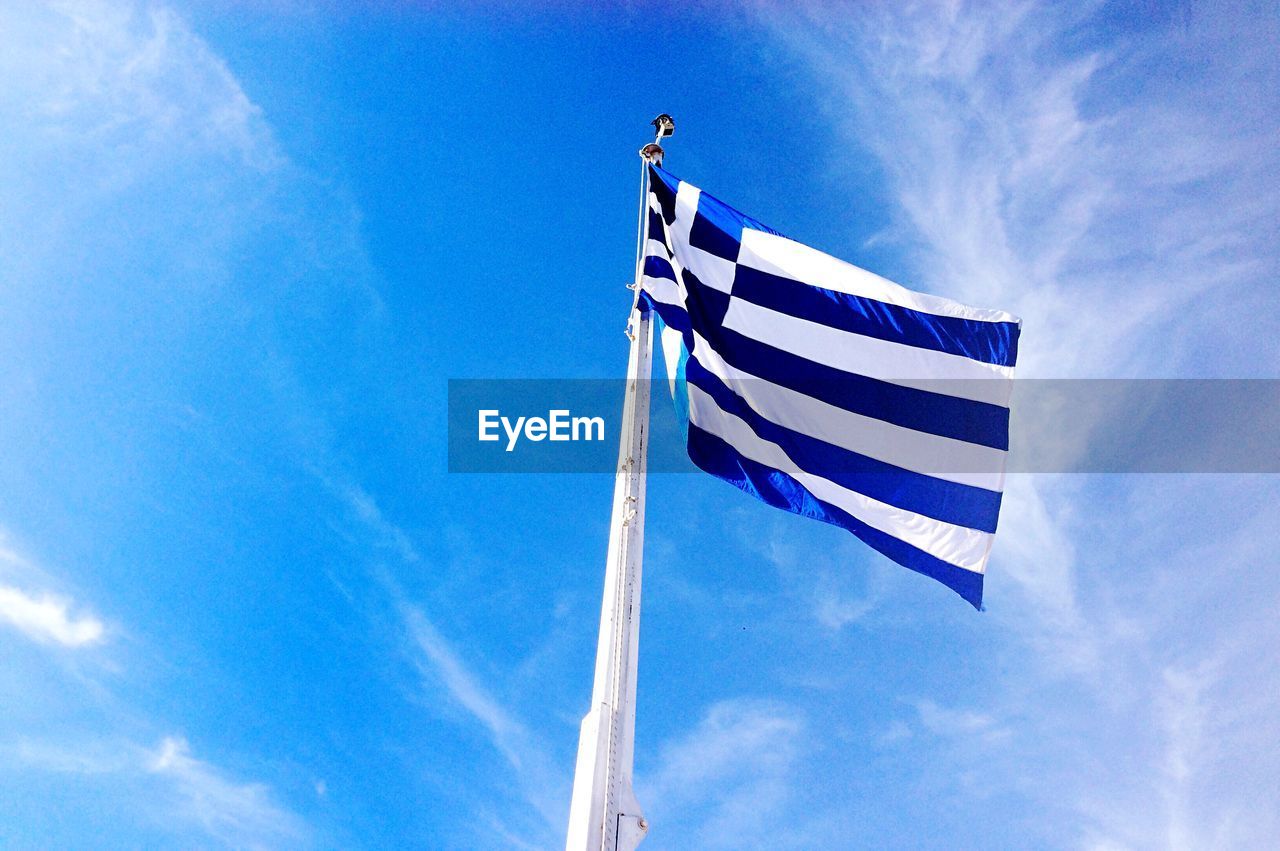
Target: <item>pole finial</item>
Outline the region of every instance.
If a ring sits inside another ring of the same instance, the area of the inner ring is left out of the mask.
[[[640,156],[647,161],[661,168],[664,155],[664,149],[656,143],[649,143],[642,148],[639,152]]]
[[[639,151],[640,156],[649,163],[661,167],[663,163],[664,150],[659,143],[662,139],[673,136],[675,127],[672,117],[666,113],[662,113],[650,122],[656,133],[654,142],[646,145]]]
[[[651,123],[655,127],[656,133],[656,137],[655,142],[663,138],[674,135],[675,126],[672,117],[666,113],[662,113],[655,118]]]

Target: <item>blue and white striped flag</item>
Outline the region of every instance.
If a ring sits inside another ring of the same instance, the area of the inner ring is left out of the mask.
[[[687,423],[688,454],[698,467],[777,507],[843,527],[897,563],[941,581],[980,609],[983,577],[997,525],[1008,445],[1009,402],[1021,320],[1003,311],[977,309],[908,289],[782,236],[658,167],[650,168],[649,220],[641,296],[661,319],[659,337],[678,410]]]

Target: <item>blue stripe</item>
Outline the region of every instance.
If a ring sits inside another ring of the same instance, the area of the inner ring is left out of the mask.
[[[887,504],[951,524],[995,533],[1002,493],[950,481],[898,467],[779,425],[765,418],[700,363],[695,352],[686,365],[686,380],[710,395],[721,409],[744,420],[761,439],[777,444],[800,469]]]
[[[690,300],[695,309],[695,317],[675,306],[651,302],[668,325],[683,334],[686,346],[692,350],[693,342],[689,332],[695,329],[727,363],[752,375],[856,413],[919,431],[1002,450],[1008,450],[1009,410],[1005,407],[900,385],[847,372],[782,351],[712,322],[723,308],[724,295],[686,278],[686,284],[694,284]],[[649,257],[645,275],[675,279],[669,264],[660,258]],[[945,390],[949,382],[940,380],[936,386]]]
[[[723,318],[729,302],[728,295],[701,283],[693,273],[684,268],[682,278],[686,292],[686,299],[683,308],[663,303],[653,300],[645,290],[641,292],[642,299],[651,304],[669,326],[683,333],[687,347],[692,349],[693,339],[689,332],[696,328],[699,334],[713,340],[722,326]],[[664,259],[651,255],[645,258],[644,276],[652,278],[662,278],[676,280],[674,268]]]
[[[738,266],[732,294],[771,309],[847,331],[953,354],[1000,366],[1011,366],[1016,363],[1020,326],[1012,322],[988,322],[932,314],[853,295]],[[730,261],[737,259],[743,227],[780,235],[777,231],[729,206],[702,191],[691,229],[690,244]],[[668,222],[673,222],[675,199],[680,180],[662,168],[651,166],[651,185]]]
[[[645,256],[643,271],[643,275],[647,277],[656,278],[664,278],[676,281],[674,269],[668,259],[652,255]]]
[[[832,290],[738,265],[731,295],[773,310],[844,331],[960,356],[995,365],[1012,366],[1016,361],[1019,326],[1011,322],[988,322],[930,314],[864,297]]]
[[[687,312],[678,306],[654,300],[648,292],[641,291],[640,301],[657,313],[668,326],[678,331],[688,339],[691,328]]]
[[[665,224],[661,216],[650,207],[648,210],[648,236],[649,238],[665,244],[666,238]]]
[[[916,430],[1003,450],[1008,450],[1009,408],[896,384],[836,369],[773,347],[723,327],[711,346],[727,363],[754,376],[797,391],[850,411]],[[945,390],[949,382],[937,381],[937,387]]]
[[[724,319],[730,303],[730,296],[722,291],[706,285],[701,282],[697,275],[687,268],[683,268],[681,272],[686,294],[685,305],[694,328],[715,345],[714,341],[723,325]]]
[[[669,224],[673,223],[675,218],[675,200],[678,190],[679,180],[672,175],[657,167],[649,165],[650,189],[659,202],[663,219]]]
[[[718,221],[704,214],[703,209],[708,205],[700,203],[690,229],[689,244],[720,258],[736,263],[741,245],[741,226],[731,222]]]
[[[702,214],[719,229],[725,233],[740,235],[743,228],[749,228],[781,236],[783,235],[774,229],[726,204],[708,193],[700,192],[697,212]],[[673,203],[681,180],[660,167],[650,166],[651,185],[661,193],[670,193]]]
[[[845,529],[898,564],[941,582],[979,610],[982,606],[983,575],[947,563],[907,543],[871,527],[839,508],[816,498],[791,476],[746,458],[718,437],[690,424],[688,448],[689,456],[696,466],[770,505],[801,515],[817,519]]]

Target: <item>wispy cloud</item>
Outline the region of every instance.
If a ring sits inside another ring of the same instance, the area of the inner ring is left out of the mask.
[[[943,708],[931,700],[918,701],[916,706],[921,724],[931,733],[941,736],[967,736],[980,735],[999,738],[1006,733],[1001,728],[996,718],[989,714],[968,709]]]
[[[255,376],[255,358],[281,338],[279,316],[353,290],[354,316],[369,312],[365,259],[353,246],[349,204],[311,203],[335,195],[286,161],[266,120],[225,63],[177,12],[164,3],[68,0],[35,4],[0,4],[1,51],[0,156],[8,166],[0,177],[0,274],[11,283],[0,296],[8,322],[0,346],[1,442],[27,446],[32,435],[65,431],[67,457],[76,457],[81,482],[93,480],[99,444],[111,442],[115,429],[97,421],[82,432],[45,421],[65,395],[86,392],[95,411],[112,394],[172,398],[146,389],[156,357],[155,341],[187,322],[205,324],[210,313],[232,318],[222,329],[253,338],[240,367]],[[269,787],[194,754],[180,735],[165,736],[157,748],[138,743],[170,728],[142,663],[111,671],[107,683],[72,662],[55,668],[36,658],[29,669],[6,668],[15,690],[64,726],[53,727],[33,709],[4,724],[3,738],[22,740],[9,769],[52,772],[69,802],[81,788],[144,835],[146,844],[296,847],[309,843],[310,829]],[[56,581],[0,542],[0,621],[44,642],[82,648],[114,638],[125,629],[94,614]],[[291,271],[270,279],[276,290],[240,292],[243,257]],[[303,294],[277,314],[270,299],[308,268],[323,268]],[[260,234],[286,218],[288,239],[267,245]],[[89,539],[100,516],[87,511],[79,530]],[[113,362],[113,368],[80,370],[78,358]],[[154,627],[144,610],[132,613],[143,637]],[[47,365],[59,360],[76,380],[61,380]],[[332,246],[323,263],[315,262],[316,245]],[[139,428],[154,427],[152,408]]]
[[[104,625],[100,620],[89,614],[73,615],[69,613],[72,604],[69,600],[45,593],[38,596],[32,596],[17,588],[0,585],[0,621],[6,622],[33,640],[44,643],[54,643],[68,647],[80,647],[102,642],[104,634]]]
[[[107,630],[102,620],[82,605],[77,605],[69,595],[47,589],[61,586],[57,579],[37,565],[31,557],[19,551],[11,541],[6,530],[0,527],[0,622],[17,631],[32,641],[72,648],[92,646],[105,640]]]
[[[496,785],[513,788],[531,808],[534,818],[505,809],[500,813],[490,811],[484,804],[476,805],[475,826],[509,847],[542,847],[532,837],[540,837],[553,844],[561,836],[568,810],[567,770],[553,762],[539,733],[522,720],[510,702],[500,698],[491,682],[464,655],[464,647],[448,639],[424,607],[409,600],[388,570],[377,568],[368,573],[374,587],[381,590],[408,641],[401,647],[405,657],[421,677],[428,701],[436,713],[448,705],[462,709],[467,723],[475,726],[507,765]],[[385,515],[374,496],[356,482],[313,469],[313,473],[343,505],[348,521],[353,523],[375,553],[393,552],[405,566],[421,563],[421,556],[410,535]],[[516,827],[525,834],[517,841]]]
[[[848,569],[848,565],[862,554],[861,544],[853,539],[838,539],[834,545],[816,552],[788,532],[788,519],[770,516],[762,533],[745,537],[742,542],[771,564],[782,581],[782,587],[790,592],[799,606],[806,611],[827,631],[838,632],[853,624],[861,623],[872,617],[885,597],[881,574],[873,571],[855,576]],[[765,607],[775,609],[777,600],[765,600]]]
[[[1277,76],[1270,46],[1277,26],[1273,16],[1200,16],[1109,40],[1078,38],[1097,8],[954,2],[873,7],[812,6],[804,22],[770,5],[760,11],[773,30],[820,69],[830,95],[851,106],[840,132],[877,154],[890,179],[899,213],[895,239],[911,247],[918,284],[980,304],[1015,310],[1024,316],[1026,344],[1019,366],[1020,375],[1117,375],[1139,370],[1205,370],[1191,358],[1215,355],[1201,340],[1229,318],[1205,299],[1254,297],[1238,290],[1276,266],[1277,251],[1272,245],[1279,193],[1260,189],[1277,165],[1273,142],[1276,96],[1266,88]],[[1196,73],[1183,79],[1150,79],[1166,61],[1197,61]],[[1265,359],[1264,375],[1278,366],[1274,353],[1254,352]]]
[[[490,687],[483,683],[472,667],[463,662],[458,649],[446,639],[421,608],[402,602],[400,608],[414,651],[410,657],[429,686],[442,688],[448,699],[466,712],[469,719],[479,725],[489,742],[507,763],[512,783],[537,814],[541,822],[537,829],[551,837],[560,835],[567,815],[568,789],[562,785],[567,773],[553,763],[539,733],[520,720],[509,706],[496,697]],[[507,828],[511,827],[509,814]]]
[[[1024,316],[1021,376],[1270,375],[1280,369],[1273,281],[1279,268],[1280,154],[1280,66],[1274,50],[1280,18],[1239,7],[1209,11],[1183,5],[1120,22],[1103,4],[951,3],[871,6],[812,4],[800,15],[773,3],[756,7],[762,25],[809,63],[826,113],[836,117],[830,159],[836,174],[850,155],[875,154],[886,178],[894,225],[876,238],[906,248],[903,282]],[[1255,779],[1275,769],[1275,700],[1258,694],[1257,657],[1244,649],[1280,641],[1274,621],[1261,615],[1280,595],[1268,552],[1280,544],[1274,529],[1259,528],[1253,506],[1271,505],[1276,488],[1262,479],[1107,479],[1013,477],[1007,490],[989,586],[989,631],[1030,653],[1001,670],[1001,685],[965,711],[943,709],[940,701],[914,701],[924,730],[967,729],[947,751],[959,769],[981,766],[984,790],[999,787],[1038,797],[1049,813],[1064,805],[1063,846],[1250,847],[1275,841],[1276,819],[1230,816],[1259,810]],[[972,748],[971,740],[999,732],[1000,747]],[[1052,797],[1028,778],[1054,777]],[[888,738],[917,741],[904,723]]]
[[[198,823],[211,835],[218,837],[229,844],[253,847],[279,846],[302,840],[306,833],[303,822],[293,813],[274,802],[270,789],[262,783],[245,783],[231,777],[218,767],[192,756],[186,739],[169,735],[150,755],[146,763],[146,771],[170,781],[178,815]]]
[[[786,830],[779,817],[787,812],[797,791],[794,771],[806,747],[807,728],[803,715],[792,706],[765,701],[738,699],[714,703],[691,731],[662,745],[655,764],[647,767],[637,777],[638,795],[653,824],[655,842],[668,835],[680,847],[721,848],[761,847],[767,836],[776,848],[784,844]]]
[[[1084,47],[1066,48],[1097,9],[958,3],[843,9],[813,6],[801,21],[772,6],[759,7],[766,26],[808,59],[826,82],[825,99],[851,107],[836,132],[877,154],[889,177],[899,223],[892,237],[907,246],[923,285],[976,303],[1013,309],[1025,318],[1020,375],[1121,375],[1146,370],[1274,372],[1280,366],[1274,346],[1251,345],[1247,359],[1224,362],[1222,340],[1267,339],[1277,311],[1241,309],[1266,300],[1268,272],[1280,266],[1273,224],[1280,216],[1280,191],[1265,176],[1280,167],[1273,141],[1280,104],[1265,82],[1278,76],[1270,42],[1277,21],[1213,16]],[[1096,659],[1095,636],[1078,611],[1075,548],[1067,525],[1081,515],[1071,504],[1077,487],[1071,480],[1013,477],[1005,502],[993,580],[1013,578],[1038,627],[1067,640],[1076,666]],[[1176,52],[1200,60],[1194,82],[1148,79]]]
[[[423,673],[438,679],[453,699],[484,727],[494,744],[517,772],[526,769],[523,752],[530,737],[529,731],[506,711],[460,660],[454,648],[443,637],[420,609],[406,604],[401,608],[415,647],[421,652],[420,660],[425,663]]]
[[[5,750],[20,768],[64,775],[72,782],[92,784],[95,793],[110,799],[110,806],[127,819],[126,811],[163,825],[171,837],[188,842],[201,834],[229,847],[258,849],[296,847],[310,842],[310,832],[302,818],[276,801],[273,792],[266,784],[242,781],[216,765],[194,757],[184,737],[167,735],[155,748],[149,748],[127,740],[84,740],[71,744],[24,740]]]
[[[138,708],[120,697],[115,687],[70,671],[71,686],[49,708],[58,717],[65,717],[67,697],[82,694],[86,703],[101,703],[94,713],[94,732],[89,736],[80,725],[71,725],[57,738],[32,738],[19,728],[0,727],[0,753],[6,754],[11,767],[60,775],[98,795],[126,819],[143,818],[161,826],[164,835],[190,841],[206,836],[230,847],[258,848],[296,846],[309,840],[310,831],[303,819],[277,802],[266,784],[240,781],[221,768],[193,756],[185,739],[175,735],[165,736],[158,747],[148,748],[124,737],[111,738],[113,731],[153,725]],[[50,594],[32,595],[8,585],[0,585],[0,620],[36,642],[78,649],[103,642],[108,634],[102,620],[82,611],[66,598]],[[12,546],[5,535],[0,534],[0,574],[23,581],[55,582],[51,573],[40,567],[34,559]],[[41,667],[38,676],[45,680],[60,670]]]
[[[50,144],[85,149],[88,141],[100,155],[115,151],[129,155],[101,161],[115,166],[100,173],[96,188],[115,192],[156,166],[135,154],[148,151],[170,161],[176,156],[217,152],[261,172],[282,164],[282,158],[259,111],[223,61],[187,25],[180,15],[162,5],[86,0],[64,0],[0,12],[12,40],[0,64],[8,74],[23,74],[27,83],[7,88],[5,107],[29,120],[28,132],[42,133]]]
[[[420,556],[410,537],[397,525],[387,520],[374,497],[359,484],[349,481],[338,484],[325,475],[320,475],[324,484],[342,500],[354,517],[373,537],[375,545],[394,551],[405,564],[418,563]]]

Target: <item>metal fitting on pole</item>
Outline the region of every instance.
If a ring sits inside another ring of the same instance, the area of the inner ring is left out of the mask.
[[[664,150],[659,143],[663,139],[673,135],[675,128],[674,121],[669,114],[663,113],[656,117],[651,123],[656,133],[654,142],[646,145],[640,149],[639,153],[642,158],[655,165],[661,167],[663,162]]]

